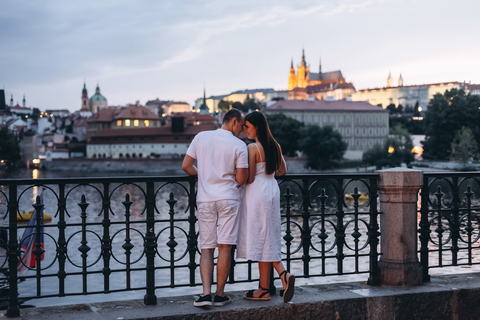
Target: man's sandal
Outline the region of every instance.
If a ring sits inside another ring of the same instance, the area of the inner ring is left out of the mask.
[[[280,290],[280,294],[283,298],[283,302],[286,303],[290,301],[293,297],[294,293],[294,289],[295,277],[296,276],[292,275],[285,270],[280,274],[280,277],[284,276],[284,282],[285,282],[287,286],[285,290]],[[287,276],[288,273],[288,278]]]
[[[270,300],[270,297],[265,297],[265,295],[269,294],[269,290],[261,287],[258,288],[266,292],[261,293],[258,297],[253,297],[255,290],[250,290],[244,295],[244,299],[251,300],[266,301]]]

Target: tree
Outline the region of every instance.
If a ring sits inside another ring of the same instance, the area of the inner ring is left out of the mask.
[[[13,165],[20,160],[20,148],[18,142],[16,138],[13,134],[9,132],[7,128],[0,129],[0,150],[1,160],[5,160],[9,165]]]
[[[233,102],[232,104],[232,108],[235,108],[245,113],[248,112],[248,109],[246,108],[245,107],[242,103],[238,102]]]
[[[474,138],[472,131],[467,127],[462,127],[456,134],[451,144],[451,154],[450,159],[453,161],[458,161],[465,166],[469,159],[477,156],[478,152],[478,145]]]
[[[247,111],[254,111],[260,109],[260,108],[259,104],[256,103],[254,99],[251,99],[249,94],[247,94],[247,96],[243,103],[244,107]]]
[[[224,112],[226,112],[231,109],[232,105],[233,104],[229,101],[226,101],[222,99],[218,104],[218,109]]]
[[[288,117],[283,114],[267,114],[266,117],[272,134],[276,140],[280,145],[282,149],[282,153],[286,156],[292,157],[296,155],[296,151],[300,150],[298,141],[300,141],[302,134],[301,130],[305,124],[292,118]]]
[[[347,147],[347,143],[343,141],[341,135],[330,126],[322,127],[315,125],[307,125],[302,130],[302,137],[299,143],[300,150],[307,156],[307,165],[313,169],[319,169],[323,170],[335,167],[336,162],[342,159]]]
[[[477,125],[480,121],[480,96],[474,95],[466,95],[463,90],[451,89],[442,94],[436,94],[430,101],[424,117],[424,123],[425,135],[423,159],[446,160],[450,159],[452,142],[457,132],[464,126],[471,130],[477,145],[480,143],[480,126]]]
[[[414,159],[414,154],[412,153],[413,145],[409,132],[403,127],[399,125],[391,129],[389,136],[383,145],[376,145],[372,148],[366,151],[363,155],[363,162],[367,165],[373,165],[378,169],[385,167],[397,167],[404,163],[408,166]]]

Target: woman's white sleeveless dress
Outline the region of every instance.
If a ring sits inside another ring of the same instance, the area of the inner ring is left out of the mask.
[[[242,201],[242,210],[239,219],[239,232],[237,246],[237,258],[245,258],[249,260],[267,262],[272,262],[281,261],[281,228],[280,205],[280,192],[278,184],[273,174],[266,175],[266,164],[261,157],[261,162],[256,164],[256,171],[254,183],[247,184],[245,194]]]

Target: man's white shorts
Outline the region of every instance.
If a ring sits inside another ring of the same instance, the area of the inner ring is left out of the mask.
[[[218,200],[220,201],[206,202],[197,202],[199,229],[199,244],[201,249],[209,249],[216,248],[218,243],[234,245],[237,243],[238,229],[238,216],[240,208],[240,200]]]

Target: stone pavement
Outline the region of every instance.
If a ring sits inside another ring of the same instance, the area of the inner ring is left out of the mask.
[[[433,276],[431,281],[418,286],[401,287],[387,286],[370,286],[360,282],[328,284],[297,287],[293,300],[285,305],[277,294],[269,301],[249,301],[242,298],[244,292],[227,292],[234,299],[231,304],[221,307],[198,308],[193,306],[194,296],[181,296],[169,298],[159,298],[156,306],[145,306],[142,300],[133,300],[49,307],[41,307],[20,309],[22,320],[103,320],[146,319],[344,319],[480,319],[480,273],[468,273],[459,275]]]

